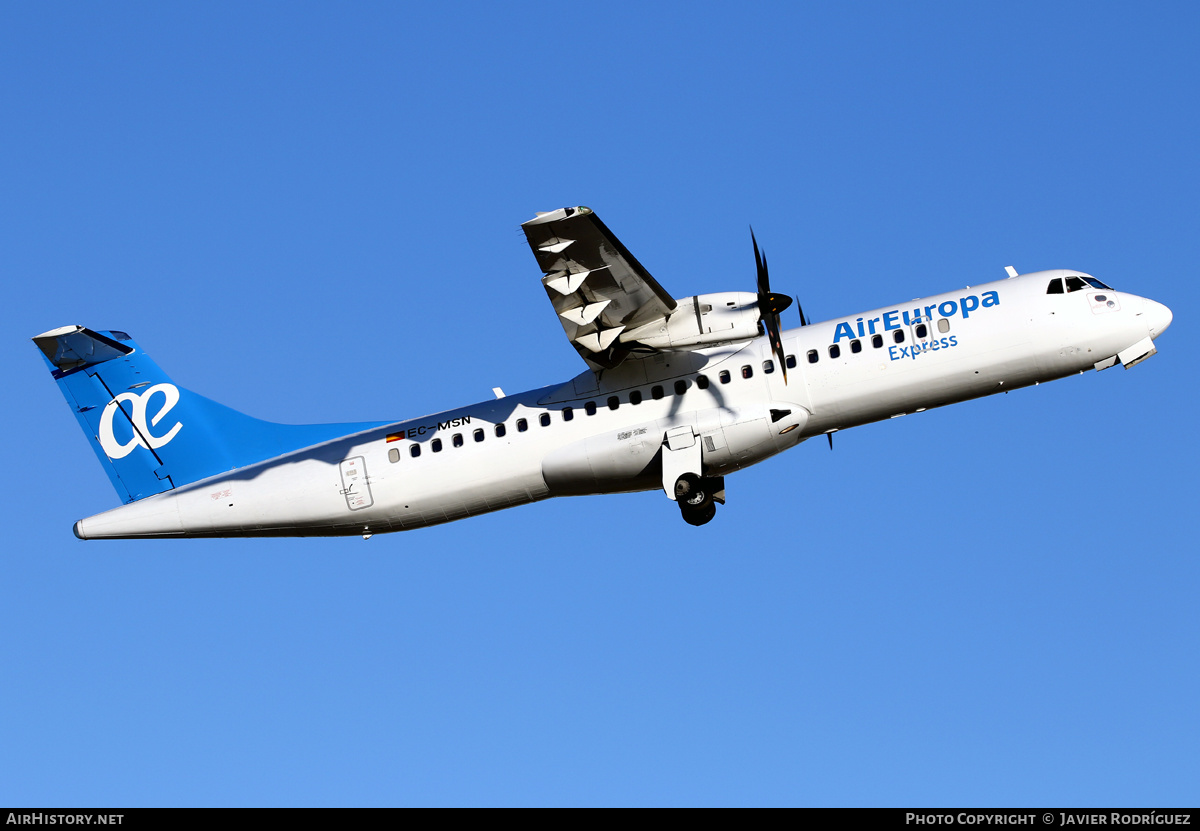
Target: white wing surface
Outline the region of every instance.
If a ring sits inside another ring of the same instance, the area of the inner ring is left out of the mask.
[[[542,281],[567,336],[580,355],[594,368],[612,368],[626,357],[634,344],[620,341],[621,334],[668,316],[676,307],[676,302],[588,207],[574,207],[541,214],[521,226],[544,274]]]

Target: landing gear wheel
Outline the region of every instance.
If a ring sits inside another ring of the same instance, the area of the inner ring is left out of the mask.
[[[702,489],[702,479],[698,475],[691,473],[684,473],[677,478],[674,488],[675,496],[677,500],[682,500],[687,498]]]
[[[713,519],[716,513],[716,504],[710,500],[705,507],[697,510],[689,506],[685,503],[681,503],[681,513],[683,518],[689,525],[698,526],[704,525]]]
[[[713,495],[713,480],[703,478],[691,473],[685,473],[678,478],[675,485],[676,500],[685,521],[694,526],[706,524],[715,516],[716,510]]]

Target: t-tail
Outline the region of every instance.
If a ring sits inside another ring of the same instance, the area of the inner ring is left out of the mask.
[[[176,385],[124,331],[97,332],[80,326],[66,326],[32,338],[46,358],[52,374],[122,500],[127,503],[383,423],[283,425],[255,419]]]

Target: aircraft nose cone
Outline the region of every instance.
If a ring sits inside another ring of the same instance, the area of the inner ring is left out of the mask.
[[[1150,336],[1153,340],[1162,334],[1170,325],[1173,319],[1172,313],[1168,307],[1155,301],[1147,299],[1145,305],[1145,314]]]

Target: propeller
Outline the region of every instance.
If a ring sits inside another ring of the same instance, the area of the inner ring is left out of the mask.
[[[796,299],[796,303],[800,319],[800,325],[805,326],[811,324],[811,319],[806,316],[799,301],[798,296]]]
[[[760,252],[754,233],[751,227],[752,242],[756,260],[757,273],[758,305],[760,316],[766,327],[772,350],[777,358],[786,385],[787,379],[787,367],[780,334],[780,313],[789,308],[793,301],[790,296],[770,292],[768,269],[765,255]],[[801,312],[802,326],[805,320]]]

